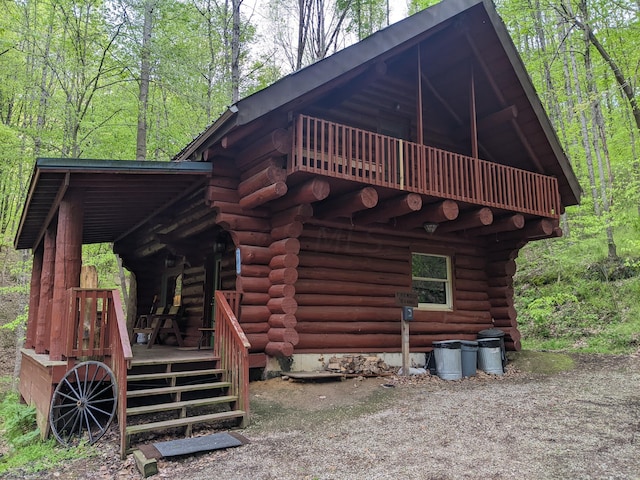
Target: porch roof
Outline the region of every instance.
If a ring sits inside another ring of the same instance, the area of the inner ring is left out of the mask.
[[[202,186],[211,173],[212,164],[197,162],[167,162],[38,158],[36,163],[14,243],[16,249],[36,248],[41,241],[48,226],[56,219],[59,206],[66,192],[72,189],[84,192],[84,211],[83,244],[113,242],[134,230],[157,213]]]

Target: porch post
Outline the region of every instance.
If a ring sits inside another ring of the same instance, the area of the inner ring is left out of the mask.
[[[33,252],[32,271],[30,285],[29,311],[28,316],[25,342],[24,347],[30,349],[35,348],[35,336],[37,323],[40,293],[40,286],[42,266],[43,264],[44,248],[41,243]]]
[[[48,227],[45,232],[43,241],[44,245],[43,259],[40,280],[40,287],[35,336],[35,351],[39,354],[44,354],[49,350],[50,342],[50,328],[51,308],[53,296],[53,278],[55,257],[56,241],[56,225]]]
[[[61,203],[59,208],[55,260],[53,302],[51,315],[50,356],[51,360],[61,360],[66,348],[66,331],[67,323],[72,320],[66,318],[66,309],[67,289],[75,287],[79,287],[82,259],[83,205],[83,197],[80,191],[68,191]]]

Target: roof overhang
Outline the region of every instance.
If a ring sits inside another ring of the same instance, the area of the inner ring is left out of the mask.
[[[35,249],[40,244],[46,230],[57,218],[59,206],[68,191],[83,192],[83,244],[117,241],[132,232],[166,208],[203,185],[211,174],[211,164],[198,162],[165,162],[38,158],[36,163],[14,243],[16,249]]]

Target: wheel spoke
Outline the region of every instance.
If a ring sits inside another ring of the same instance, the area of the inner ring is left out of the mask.
[[[108,416],[109,414],[110,416],[111,412],[98,408],[92,405],[88,405],[87,408],[89,410],[97,412]]]
[[[75,400],[76,400],[82,397],[80,393],[69,380],[65,377],[63,381],[68,387],[71,392],[71,393],[75,394]],[[68,397],[71,398],[73,397]]]
[[[112,389],[112,385],[107,385],[98,392],[91,395],[87,395],[87,399],[90,400],[94,398],[99,397],[105,392]]]

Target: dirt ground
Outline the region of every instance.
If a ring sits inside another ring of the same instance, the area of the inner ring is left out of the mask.
[[[524,352],[515,356],[509,365],[507,374],[501,377],[483,374],[459,381],[445,381],[426,375],[408,380],[396,377],[352,378],[343,381],[297,382],[278,379],[251,383],[252,424],[240,432],[252,442],[237,448],[159,462],[159,472],[154,478],[179,479],[398,479],[517,478],[540,479],[581,478],[640,479],[640,356],[563,355],[547,353]],[[120,462],[116,450],[116,436],[112,433],[110,442],[102,440],[95,457],[69,463],[53,471],[32,475],[17,471],[6,479],[118,479],[141,478],[130,458]]]

